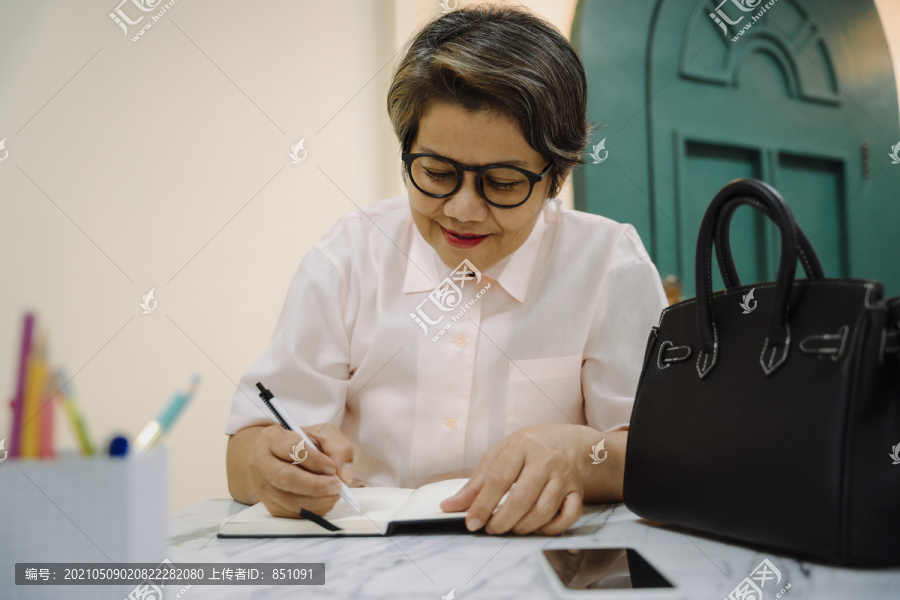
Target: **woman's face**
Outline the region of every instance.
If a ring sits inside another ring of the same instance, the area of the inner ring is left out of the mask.
[[[445,265],[454,269],[466,258],[479,270],[487,269],[518,249],[530,234],[549,191],[550,176],[535,184],[530,197],[524,204],[514,208],[499,208],[486,203],[476,189],[474,172],[464,172],[464,179],[459,191],[447,198],[434,198],[422,193],[409,182],[408,189],[413,219],[421,235],[434,248]],[[508,118],[488,111],[469,112],[455,104],[433,103],[420,121],[417,135],[409,152],[438,154],[464,165],[478,167],[491,164],[510,164],[539,174],[549,162],[531,147],[516,124]],[[456,236],[479,236],[472,239],[462,239]]]

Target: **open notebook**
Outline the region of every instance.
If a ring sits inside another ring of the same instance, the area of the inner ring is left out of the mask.
[[[401,525],[413,523],[425,523],[437,521],[464,521],[466,512],[445,513],[440,508],[440,503],[460,490],[468,480],[463,478],[446,480],[425,485],[417,489],[374,487],[352,488],[353,496],[366,514],[360,514],[342,499],[323,517],[343,530],[332,532],[309,520],[289,518],[273,517],[262,502],[243,510],[220,527],[217,537],[289,537],[351,535],[390,535]]]

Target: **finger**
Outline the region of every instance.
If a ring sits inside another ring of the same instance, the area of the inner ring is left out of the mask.
[[[537,530],[541,535],[558,535],[565,531],[581,517],[582,511],[582,496],[580,492],[576,491],[571,491],[564,498],[559,512],[544,525]],[[534,530],[526,528],[525,532],[529,533]]]
[[[286,508],[271,496],[267,496],[266,498],[261,500],[261,501],[273,517],[291,518],[290,510]]]
[[[346,483],[350,483],[352,479],[353,461],[355,454],[355,448],[342,432],[331,424],[327,423],[310,427],[304,429],[317,445],[321,451],[331,458],[341,479]]]
[[[262,500],[272,516],[292,518],[299,518],[301,510],[305,509],[319,515],[324,515],[330,512],[340,498],[338,495],[319,497],[312,497],[292,495],[273,488],[267,492],[266,498]]]
[[[303,465],[294,465],[273,457],[271,462],[264,468],[263,473],[267,478],[267,485],[293,495],[298,496],[322,497],[338,493],[339,487],[335,477],[311,472],[302,468]]]
[[[556,479],[552,479],[547,481],[540,495],[531,507],[513,527],[513,531],[518,534],[525,534],[530,533],[551,521],[555,516],[570,489],[561,484]]]
[[[466,526],[471,532],[479,529],[487,522],[503,496],[517,479],[524,466],[524,453],[518,452],[507,452],[500,456],[484,476],[484,484],[469,508],[466,520]]]
[[[530,467],[526,466],[522,471],[504,502],[489,516],[484,530],[490,534],[503,534],[511,529],[529,513],[538,501],[551,475],[540,467]]]
[[[485,475],[494,464],[499,453],[499,447],[496,445],[485,453],[466,483],[457,493],[441,502],[440,507],[445,512],[455,512],[464,511],[468,509],[482,488],[485,480]]]
[[[459,512],[467,510],[470,506],[483,486],[485,469],[479,465],[465,484],[460,489],[457,493],[441,502],[440,507],[444,512]]]
[[[277,435],[273,435],[269,441],[269,451],[280,460],[291,464],[295,463],[303,469],[311,472],[332,475],[337,472],[335,463],[329,456],[306,442],[301,435],[297,432],[280,429]]]

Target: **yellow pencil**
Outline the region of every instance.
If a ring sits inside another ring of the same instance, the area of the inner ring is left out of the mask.
[[[40,421],[39,414],[44,396],[46,373],[46,355],[47,337],[44,332],[40,332],[37,337],[37,341],[28,359],[27,375],[23,406],[21,454],[22,458],[39,458],[40,440]]]

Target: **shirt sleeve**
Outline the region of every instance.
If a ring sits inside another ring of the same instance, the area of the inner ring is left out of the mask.
[[[234,395],[225,433],[230,435],[247,426],[272,421],[272,414],[258,396],[257,382],[261,382],[275,395],[298,424],[305,425],[329,422],[340,428],[343,419],[349,376],[349,341],[344,316],[347,305],[347,281],[336,264],[315,246],[303,259],[291,283],[270,344],[240,380]]]
[[[667,304],[657,269],[645,254],[610,271],[604,279],[601,295],[585,352],[585,360],[582,370],[582,385],[585,401],[585,415],[588,425],[601,431],[627,429],[645,352],[647,336],[658,322],[661,311]]]

